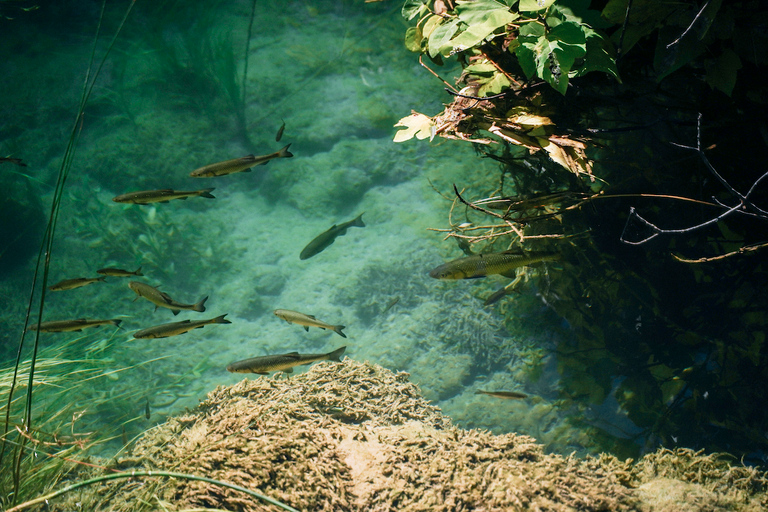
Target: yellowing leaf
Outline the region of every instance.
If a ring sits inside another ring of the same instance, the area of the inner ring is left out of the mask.
[[[420,140],[431,137],[434,129],[434,122],[427,116],[413,111],[412,114],[399,120],[395,127],[404,127],[407,129],[399,130],[394,137],[394,142],[402,142],[415,137]]]

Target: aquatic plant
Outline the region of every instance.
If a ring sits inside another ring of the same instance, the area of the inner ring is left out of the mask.
[[[515,434],[493,435],[483,430],[461,430],[424,398],[405,372],[395,373],[378,366],[346,359],[340,363],[320,363],[292,379],[262,377],[215,389],[198,407],[147,432],[131,451],[113,460],[114,474],[104,467],[71,475],[74,479],[87,474],[76,497],[63,488],[46,503],[51,511],[72,510],[78,502],[82,508],[122,511],[163,507],[200,507],[254,511],[263,509],[262,504],[240,494],[241,487],[262,493],[298,510],[433,510],[441,512],[485,507],[500,510],[569,510],[600,511],[677,510],[693,502],[703,509],[712,506],[747,512],[768,505],[768,475],[757,469],[729,463],[723,455],[706,455],[685,450],[659,450],[638,461],[622,461],[607,455],[583,458],[548,454],[530,437]],[[108,479],[123,477],[134,472],[140,480],[129,486]],[[205,473],[206,479],[188,479],[182,475]],[[216,479],[235,483],[238,487],[217,484]],[[666,500],[667,509],[658,507],[659,500]]]

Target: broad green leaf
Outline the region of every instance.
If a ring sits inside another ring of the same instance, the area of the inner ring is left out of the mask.
[[[541,11],[546,9],[556,2],[553,0],[520,0],[519,7],[520,12],[534,12]]]
[[[429,38],[432,32],[444,19],[440,16],[435,15],[431,15],[426,18],[422,28],[422,33],[425,38]]]
[[[443,53],[443,49],[446,48],[447,44],[457,31],[459,20],[455,18],[448,22],[438,25],[432,32],[429,37],[428,44],[428,53],[432,58],[438,54]],[[448,52],[444,53],[447,55]]]
[[[599,71],[604,72],[613,76],[621,83],[614,57],[614,51],[611,44],[599,33],[588,27],[584,27],[585,33],[587,37],[586,42],[586,52],[583,65],[574,71],[571,76],[578,77],[592,71]]]
[[[714,89],[718,89],[730,97],[735,85],[738,71],[742,66],[741,60],[735,52],[729,49],[725,49],[717,59],[705,60],[706,78],[706,82]]]
[[[417,139],[421,140],[432,136],[432,132],[434,128],[434,122],[427,116],[413,111],[412,114],[399,120],[395,127],[405,127],[405,129],[397,131],[393,139],[394,142],[401,142],[409,140],[415,136]]]
[[[426,4],[426,0],[405,0],[404,4],[401,11],[402,16],[408,20],[412,19],[418,15],[420,15],[427,10]]]
[[[589,9],[590,4],[590,0],[557,0],[552,9],[551,13],[558,13],[562,15],[564,20],[576,22],[580,24],[585,24],[594,29],[600,29],[612,26],[612,24],[602,17],[600,11]]]
[[[417,53],[421,53],[422,49],[421,45],[423,40],[423,35],[421,30],[416,26],[410,27],[406,30],[405,39],[405,45],[408,50]]]
[[[497,71],[497,68],[492,64],[488,62],[477,62],[479,63],[472,64],[466,67],[465,71],[472,74],[486,74],[490,75]]]
[[[454,12],[460,20],[470,26],[474,26],[483,27],[489,34],[497,29],[506,25],[517,19],[519,15],[510,11],[508,6],[495,0],[459,0],[455,8]]]
[[[481,86],[478,91],[478,97],[484,97],[498,94],[510,87],[510,81],[503,73],[497,72],[493,77]]]
[[[537,54],[535,50],[538,40],[544,36],[545,28],[541,25],[537,23],[527,23],[522,25],[519,31],[519,38],[515,41],[519,44],[514,47],[510,46],[510,52],[514,48],[514,53],[517,57],[520,65],[527,78],[531,78],[536,76],[536,58]]]
[[[586,53],[586,38],[582,26],[569,22],[564,22],[534,40],[535,32],[531,31],[530,35],[523,35],[523,30],[520,31],[521,48],[525,47],[533,52],[534,56],[536,74],[546,81],[562,94],[566,92],[568,84],[568,76],[576,59],[583,57]],[[527,67],[531,62],[523,63],[521,56],[529,61],[529,56],[517,49],[517,51],[521,66],[526,74],[530,77]]]
[[[518,18],[519,14],[511,12],[508,6],[495,0],[476,0],[472,1],[458,1],[454,12],[463,23],[468,27],[451,41],[453,52],[464,50],[476,46],[497,32],[501,33],[500,29]]]

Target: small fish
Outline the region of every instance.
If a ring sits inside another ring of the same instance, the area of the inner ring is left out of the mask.
[[[499,274],[514,278],[516,268],[547,260],[553,260],[559,258],[559,254],[554,252],[527,252],[505,251],[500,253],[481,254],[457,259],[441,265],[430,271],[429,275],[434,278],[441,279],[469,279],[483,277],[494,274]]]
[[[276,158],[288,158],[294,155],[287,150],[291,144],[288,144],[277,152],[266,155],[260,156],[249,155],[244,157],[211,164],[197,169],[190,173],[190,177],[213,177],[226,175],[241,172],[248,172],[252,166],[263,165]]]
[[[107,276],[116,277],[142,276],[144,275],[141,272],[141,266],[135,271],[131,272],[126,270],[114,268],[105,268],[95,271],[99,274]]]
[[[316,255],[321,252],[333,243],[338,236],[345,235],[348,227],[365,227],[362,217],[362,212],[359,216],[352,220],[338,225],[335,224],[330,228],[313,239],[300,253],[300,259],[304,260]]]
[[[80,319],[53,321],[42,322],[39,327],[40,332],[78,332],[84,329],[109,324],[116,326],[120,325],[121,319],[88,319],[82,318]],[[27,328],[33,331],[38,330],[36,321]]]
[[[479,390],[474,393],[477,394],[482,394],[492,396],[497,398],[514,399],[523,399],[527,398],[527,395],[522,393],[517,392],[503,391],[487,391]]]
[[[67,279],[53,285],[49,287],[49,291],[61,291],[74,289],[98,282],[103,282],[107,279],[104,277],[99,277],[95,278],[81,278]]]
[[[148,399],[149,398],[145,398],[145,417],[148,421],[150,418],[151,414],[150,407],[150,403]]]
[[[142,297],[153,303],[157,307],[163,307],[172,310],[173,314],[177,315],[180,310],[190,310],[198,312],[204,312],[205,308],[204,304],[208,298],[207,296],[202,299],[196,304],[185,304],[177,302],[168,295],[147,284],[135,281],[131,281],[128,285],[137,295],[137,297]]]
[[[294,352],[278,355],[272,355],[257,357],[235,362],[227,366],[227,371],[234,373],[250,373],[267,374],[274,371],[282,371],[291,374],[293,366],[304,365],[319,361],[327,360],[340,362],[340,357],[345,352],[346,345],[326,354],[301,354]]]
[[[285,123],[283,120],[282,124],[278,130],[276,134],[275,141],[278,142],[281,140],[285,127]]]
[[[341,331],[347,326],[341,325],[331,325],[318,320],[313,315],[308,315],[294,311],[281,309],[274,310],[275,315],[289,323],[293,323],[304,326],[305,330],[309,332],[309,327],[317,327],[321,329],[327,329],[335,332],[346,339],[346,335]]]
[[[394,307],[400,300],[400,298],[401,297],[397,296],[389,302],[383,310],[382,313],[383,314],[387,313],[390,309]]]
[[[14,164],[23,167],[27,167],[27,163],[26,165],[22,160],[18,158],[6,157],[0,157],[0,163],[5,162],[13,163]]]
[[[223,324],[230,324],[230,321],[225,319],[226,314],[211,319],[196,321],[185,320],[180,322],[176,322],[164,324],[137,331],[133,336],[135,338],[164,338],[183,334],[194,329],[201,328],[207,325],[216,323]]]
[[[113,202],[145,205],[152,203],[167,203],[171,200],[176,199],[185,200],[189,197],[199,196],[212,199],[216,197],[210,193],[215,188],[208,188],[194,191],[178,191],[171,189],[140,191],[119,195],[113,198]]]

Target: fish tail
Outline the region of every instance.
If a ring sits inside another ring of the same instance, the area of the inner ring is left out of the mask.
[[[103,277],[98,277],[97,280],[103,282],[107,281],[106,280],[106,276],[101,276]]]
[[[138,276],[142,276],[145,274],[141,273],[141,268],[143,267],[139,267],[136,271],[132,273],[133,275]]]
[[[208,296],[206,296],[197,303],[194,305],[193,310],[197,312],[203,312],[206,310],[205,305],[204,305],[208,298]]]
[[[333,331],[339,335],[345,338],[348,337],[341,331],[347,326],[341,325],[337,325],[332,327]]]
[[[108,322],[117,327],[119,327],[122,321],[121,319],[113,319]]]
[[[363,212],[357,217],[353,220],[352,226],[361,227],[365,227],[365,224],[362,219]]]
[[[215,323],[228,324],[233,323],[225,318],[226,314],[224,314],[212,319],[211,323]]]
[[[328,360],[339,362],[341,362],[341,357],[344,352],[347,346],[343,346],[338,349],[328,354]]]
[[[281,158],[293,157],[293,154],[288,151],[288,147],[289,148],[291,144],[289,144],[284,147],[278,151],[278,157]]]
[[[210,188],[199,191],[199,196],[201,197],[214,199],[216,197],[209,193],[216,189],[214,188]]]

